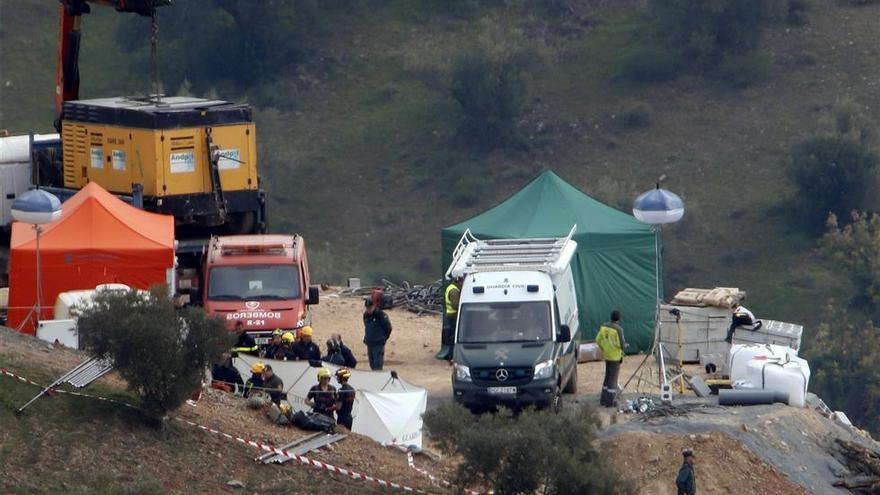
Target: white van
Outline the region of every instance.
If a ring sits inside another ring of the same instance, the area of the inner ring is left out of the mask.
[[[572,239],[576,225],[565,238],[478,240],[466,230],[453,255],[453,261],[447,272],[447,278],[464,277],[456,326],[452,376],[454,399],[472,410],[490,409],[500,405],[517,408],[529,405],[559,409],[562,403],[561,393],[575,393],[577,386],[577,358],[579,334],[577,296],[570,264],[578,245]]]

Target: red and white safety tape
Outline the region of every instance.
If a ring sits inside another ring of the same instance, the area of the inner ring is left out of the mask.
[[[294,459],[302,464],[307,465],[346,476],[356,480],[370,482],[382,487],[417,493],[424,493],[424,491],[371,476],[355,471],[342,468],[323,462],[250,440],[228,434],[207,426],[196,423],[180,417],[175,417],[174,419],[207,432],[219,435],[230,440]],[[112,402],[136,409],[137,406],[113,399],[71,391],[56,389],[54,391],[62,393]],[[43,385],[4,369],[0,368],[0,373],[28,384],[43,388]],[[435,480],[435,478],[426,471],[416,468],[409,452],[408,461],[411,467]],[[447,482],[442,482],[448,486],[452,486]]]

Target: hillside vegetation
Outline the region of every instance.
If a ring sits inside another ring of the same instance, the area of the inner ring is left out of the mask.
[[[880,48],[876,38],[880,6],[873,2],[755,0],[739,6],[766,5],[776,10],[758,20],[737,14],[722,36],[711,38],[711,23],[680,27],[663,16],[651,18],[645,5],[671,5],[665,14],[699,20],[723,1],[705,3],[584,0],[565,1],[293,1],[249,2],[194,0],[161,9],[159,59],[166,91],[249,101],[256,106],[263,185],[269,191],[271,229],[305,234],[317,280],[338,281],[348,277],[428,280],[439,276],[439,229],[501,201],[543,169],[551,169],[600,200],[628,212],[633,198],[665,173],[665,186],[681,195],[688,209],[683,221],[663,230],[667,294],[686,286],[736,286],[749,290],[751,306],[759,316],[818,324],[816,301],[848,301],[853,287],[816,253],[816,234],[798,221],[797,185],[788,170],[794,148],[808,138],[833,133],[846,107],[873,128],[878,127]],[[51,130],[56,3],[48,0],[0,1],[0,102],[0,127],[15,131]],[[83,20],[82,97],[142,93],[149,88],[148,21],[97,7]]]

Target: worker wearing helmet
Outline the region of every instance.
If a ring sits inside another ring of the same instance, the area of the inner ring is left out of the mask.
[[[323,414],[333,418],[335,412],[339,407],[336,389],[330,383],[331,374],[329,370],[325,368],[320,368],[317,374],[318,380],[318,384],[311,387],[307,395],[305,402],[315,412]]]
[[[316,361],[321,361],[321,355],[320,348],[312,341],[313,331],[312,326],[303,326],[298,332],[299,340],[294,344],[293,349],[297,359],[301,360]]]
[[[295,338],[293,332],[284,332],[281,337],[281,341],[282,341],[280,349],[276,353],[276,359],[287,360],[297,360],[294,346],[295,344]]]
[[[251,365],[251,377],[246,381],[244,388],[243,395],[246,399],[255,389],[262,389],[264,383],[262,375],[266,366],[262,362],[257,362]]]
[[[283,332],[280,328],[276,328],[272,334],[271,340],[268,346],[264,349],[263,353],[263,357],[271,359],[278,359],[275,354],[278,354],[281,349],[282,339],[281,341]]]
[[[353,422],[352,412],[356,391],[348,382],[352,372],[347,368],[344,367],[337,370],[335,375],[337,381],[340,385],[338,392],[337,420],[338,424],[342,425],[351,430]]]

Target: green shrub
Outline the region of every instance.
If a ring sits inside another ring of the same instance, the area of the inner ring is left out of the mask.
[[[880,354],[876,351],[880,346],[880,330],[870,321],[857,324],[849,323],[843,318],[837,318],[833,325],[825,324],[820,325],[812,337],[804,355],[809,361],[813,373],[810,383],[810,389],[824,400],[831,408],[845,411],[848,417],[857,425],[868,430],[875,436],[880,434],[880,389],[877,385],[880,381]]]
[[[230,343],[231,335],[220,318],[210,318],[201,309],[189,308],[180,311],[176,309],[164,290],[156,289],[145,296],[133,291],[99,291],[93,304],[82,309],[77,326],[81,347],[95,356],[112,359],[115,369],[139,396],[144,409],[160,418],[183,403],[201,384],[207,366],[217,360]]]
[[[425,426],[430,436],[445,453],[461,455],[463,461],[457,470],[456,481],[460,486],[486,486],[499,495],[516,494],[624,494],[632,492],[632,487],[618,478],[603,455],[594,447],[596,420],[591,408],[582,407],[558,414],[542,411],[527,410],[516,416],[505,409],[498,413],[475,416],[459,405],[448,404],[429,411],[424,416]]]
[[[732,87],[741,88],[747,87],[764,81],[768,79],[770,72],[770,63],[765,55],[757,53],[751,53],[744,55],[737,55],[726,57],[718,68],[718,74],[719,80]]]
[[[658,46],[650,46],[636,45],[624,51],[620,58],[617,78],[634,82],[662,82],[671,80],[678,76],[682,68],[680,56],[672,50]]]
[[[622,53],[617,74],[620,78],[637,82],[666,81],[686,71],[726,78],[732,73],[738,74],[744,70],[747,77],[739,77],[739,84],[760,80],[762,64],[750,57],[757,48],[765,26],[774,20],[778,0],[721,0],[705,1],[681,0],[651,0],[645,20],[637,26],[630,43],[630,47]]]
[[[458,129],[460,140],[467,145],[478,149],[489,150],[511,144],[516,141],[516,120],[520,113],[525,89],[522,76],[523,63],[515,58],[498,60],[491,56],[485,48],[477,47],[466,51],[459,56],[453,67],[450,91],[452,96],[461,108],[462,116]]]
[[[808,228],[815,233],[821,233],[829,213],[845,218],[854,210],[862,209],[871,185],[874,179],[873,175],[878,162],[878,156],[867,147],[844,137],[832,136],[808,138],[793,149],[790,169],[790,173],[798,189],[794,202],[797,217],[806,222]]]
[[[625,107],[620,111],[617,117],[619,119],[620,125],[623,129],[628,130],[645,128],[651,126],[653,111],[646,103],[636,103]]]

